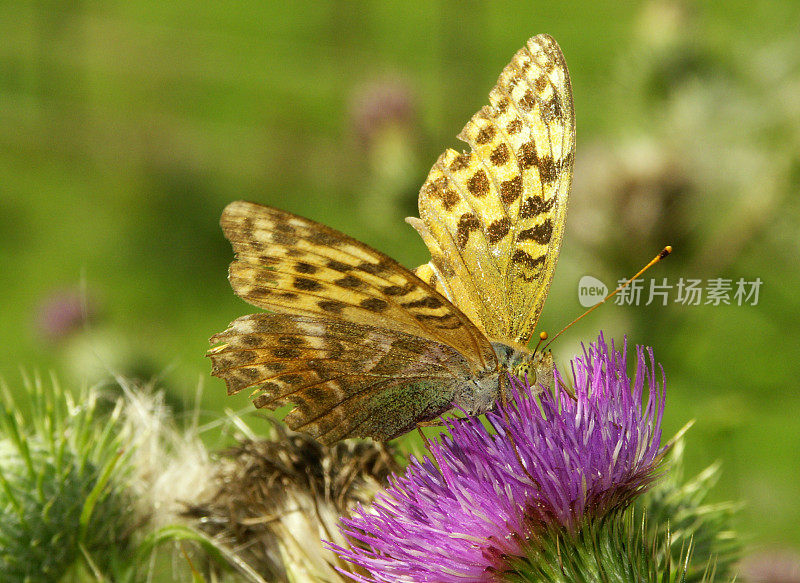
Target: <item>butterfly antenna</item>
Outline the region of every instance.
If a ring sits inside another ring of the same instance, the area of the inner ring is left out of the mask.
[[[637,279],[650,268],[657,263],[671,254],[672,250],[672,246],[668,245],[647,264],[628,280],[617,288],[598,303],[593,306],[568,324],[545,345],[544,350],[564,332],[581,319],[586,316],[626,287],[632,282]]]
[[[548,336],[547,332],[546,331],[542,331],[539,335],[539,341],[533,351],[535,355],[538,351],[543,342],[547,340]]]

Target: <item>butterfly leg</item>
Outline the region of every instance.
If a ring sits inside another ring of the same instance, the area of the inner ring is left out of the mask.
[[[462,422],[468,419],[454,418],[447,420],[441,416],[436,420],[418,421],[416,427],[418,432],[429,451],[430,451],[430,443],[424,433],[423,428],[426,427],[446,427],[449,422]]]
[[[436,420],[421,421],[417,422],[417,428],[426,427],[442,427],[446,425],[446,423],[443,418],[440,417]]]
[[[427,450],[431,451],[430,443],[427,438],[422,428],[424,426],[431,426],[431,422],[421,422],[417,424],[417,430]]]

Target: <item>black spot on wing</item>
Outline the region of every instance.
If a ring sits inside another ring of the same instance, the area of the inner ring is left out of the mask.
[[[521,176],[516,176],[515,178],[501,182],[500,187],[500,195],[503,202],[506,206],[508,206],[520,197],[522,193],[522,180]]]
[[[521,249],[517,249],[512,256],[512,261],[517,264],[529,269],[534,269],[544,263],[545,256],[543,255],[534,258],[527,252]]]
[[[338,247],[343,241],[338,237],[323,231],[317,231],[315,230],[308,233],[307,238],[308,241],[316,245],[323,247]]]
[[[550,212],[555,202],[556,198],[552,196],[548,201],[544,201],[540,196],[530,196],[525,200],[520,209],[519,216],[521,218],[533,218],[541,214]]]
[[[556,180],[558,176],[558,172],[552,156],[547,155],[540,158],[539,159],[538,167],[542,183],[546,184],[550,184]]]
[[[348,289],[357,289],[363,286],[365,283],[358,278],[352,275],[347,275],[343,277],[334,281],[333,283],[338,286]]]
[[[441,307],[443,303],[439,298],[432,296],[427,296],[421,299],[401,304],[404,308],[417,308],[422,307],[429,308],[433,309]]]
[[[290,247],[295,245],[299,242],[299,237],[291,233],[282,232],[278,231],[273,231],[270,236],[272,242],[277,245],[285,246]]]
[[[505,217],[490,224],[487,229],[488,239],[491,244],[495,244],[504,238],[508,233],[510,229],[510,221],[508,217]]]
[[[367,310],[372,312],[379,313],[385,311],[389,306],[388,302],[379,298],[366,298],[360,302],[360,306]]]
[[[326,266],[330,269],[344,273],[351,270],[354,267],[352,266],[336,260],[331,259],[327,261]]]
[[[492,126],[487,126],[480,130],[476,137],[476,143],[482,145],[488,143],[492,140],[496,133],[496,129]]]
[[[427,323],[439,328],[446,329],[455,329],[461,327],[462,325],[461,321],[453,314],[436,315],[428,314],[415,314],[415,317],[418,321]]]
[[[416,289],[416,286],[410,282],[402,286],[394,285],[384,287],[382,291],[385,295],[392,296],[400,296],[405,295]]]
[[[295,277],[293,283],[293,288],[303,291],[318,291],[324,288],[322,284],[317,281],[308,278],[300,277]]]
[[[471,155],[470,153],[464,153],[456,156],[451,162],[449,167],[452,172],[457,172],[462,170],[468,167],[470,163]]]
[[[473,176],[468,179],[467,184],[467,188],[472,195],[478,198],[482,198],[488,194],[490,190],[489,180],[484,170],[482,169],[476,172]]]
[[[527,240],[533,240],[538,243],[544,245],[548,244],[552,236],[553,228],[551,220],[548,218],[540,225],[524,230],[520,232],[517,239],[518,241]]]
[[[480,220],[472,213],[464,213],[459,220],[456,237],[459,247],[463,249],[467,243],[471,232],[480,229],[481,225]]]
[[[346,306],[348,305],[344,303],[336,300],[322,300],[317,302],[317,306],[324,311],[329,313],[336,314],[340,314]]]
[[[538,166],[539,161],[535,145],[532,140],[521,145],[517,153],[517,158],[521,169],[525,170],[526,169],[534,166]]]
[[[504,143],[502,143],[494,149],[490,156],[490,160],[493,165],[497,166],[501,166],[505,164],[510,158],[510,154],[507,145]]]

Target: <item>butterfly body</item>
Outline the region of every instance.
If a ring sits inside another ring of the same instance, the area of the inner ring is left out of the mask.
[[[331,228],[281,210],[239,200],[226,206],[220,223],[237,256],[229,270],[229,281],[239,297],[270,312],[243,316],[211,339],[212,373],[224,379],[230,394],[249,388],[257,407],[295,406],[284,419],[292,429],[305,431],[327,444],[349,436],[388,440],[436,417],[455,406],[475,415],[489,410],[507,393],[508,373],[548,385],[552,376],[552,356],[527,348],[548,291],[559,252],[572,173],[575,131],[570,83],[562,53],[553,39],[543,34],[529,40],[505,68],[490,95],[490,105],[478,111],[458,136],[471,146],[471,152],[446,151],[435,164],[419,194],[420,218],[408,219],[430,250],[431,260],[412,272],[378,251]]]

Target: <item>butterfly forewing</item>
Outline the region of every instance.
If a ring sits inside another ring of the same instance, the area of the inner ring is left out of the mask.
[[[571,180],[575,141],[575,125],[570,82],[563,55],[551,36],[539,35],[528,42],[505,68],[490,95],[490,105],[477,112],[458,136],[473,148],[469,153],[445,152],[435,164],[419,194],[420,219],[408,220],[417,228],[432,253],[431,262],[418,268],[417,273],[458,306],[493,340],[527,344],[533,332],[549,288],[560,247]]]
[[[221,223],[224,233],[233,245],[236,257],[229,270],[229,280],[236,294],[256,306],[281,313],[312,315],[374,325],[417,335],[449,345],[470,357],[476,367],[482,368],[495,359],[491,348],[471,321],[454,306],[410,271],[387,256],[331,228],[281,210],[238,200],[228,205],[223,212]]]

